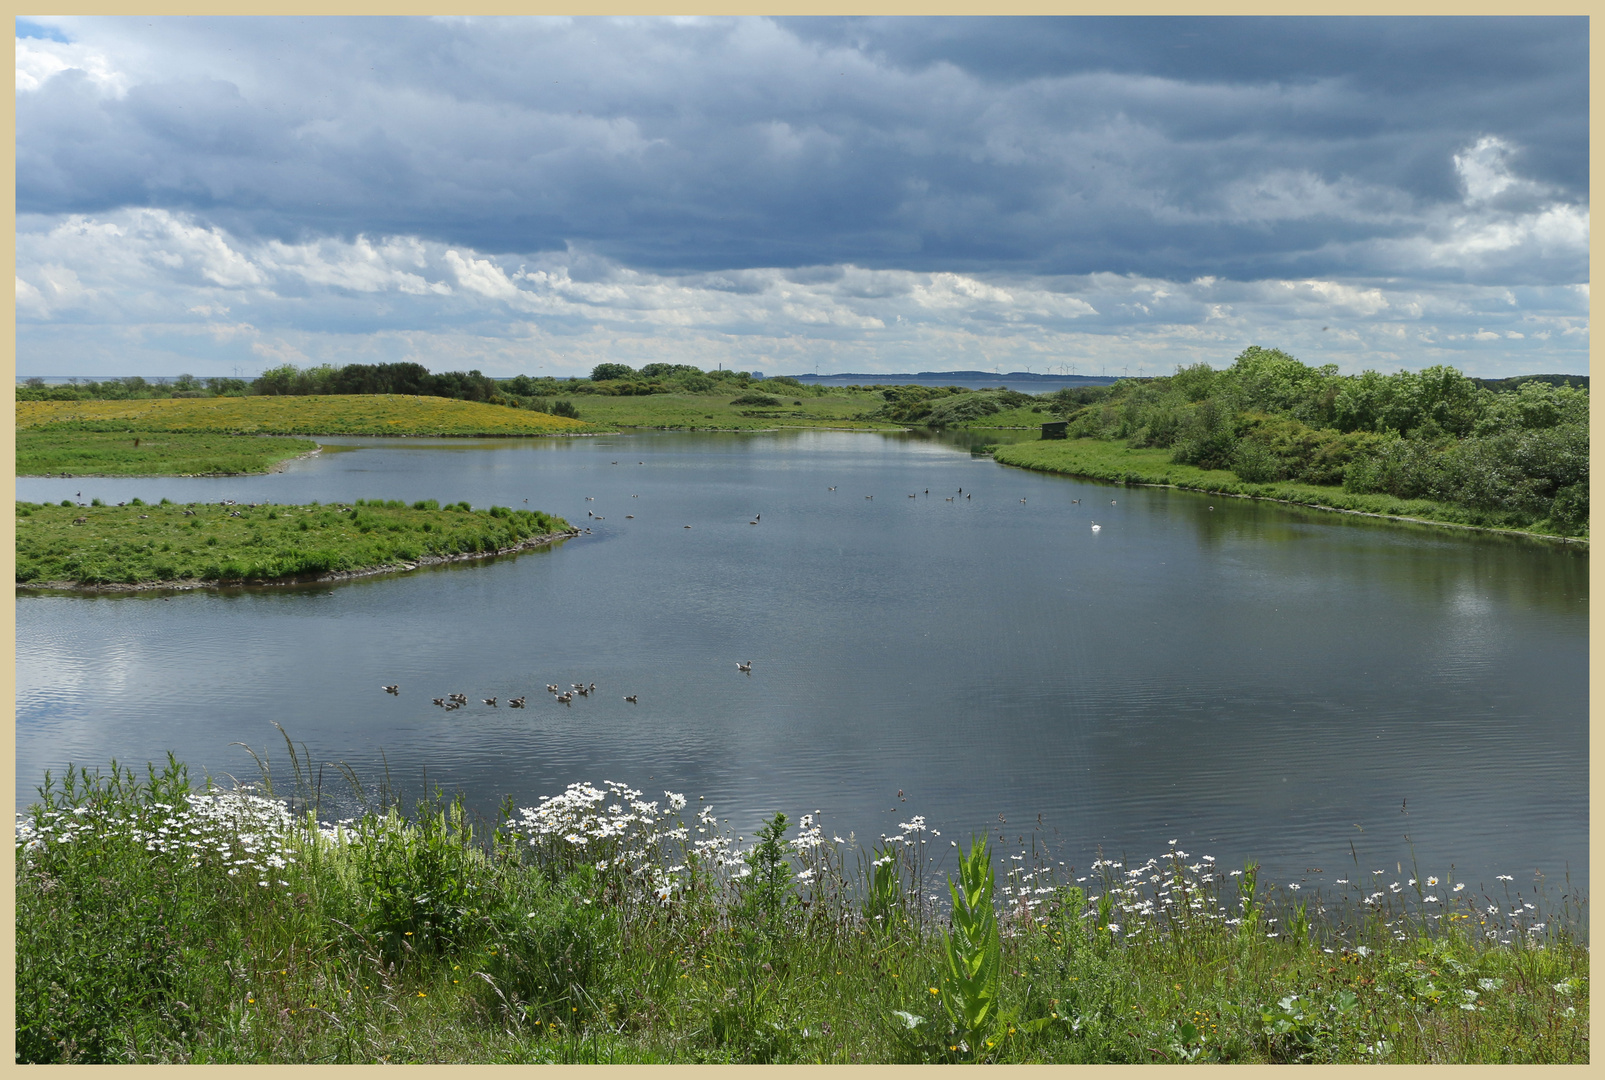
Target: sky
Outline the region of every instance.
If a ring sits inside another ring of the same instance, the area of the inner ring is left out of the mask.
[[[404,361],[494,375],[585,375],[596,363],[687,363],[777,374],[957,370],[1157,376],[1200,361],[1221,368],[1252,344],[1351,373],[1450,364],[1473,376],[1588,372],[1588,21],[1580,18],[35,18],[16,20],[17,370],[20,376],[254,375],[271,366]]]

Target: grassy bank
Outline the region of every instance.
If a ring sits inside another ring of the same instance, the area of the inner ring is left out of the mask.
[[[1526,887],[1356,872],[1331,895],[1281,893],[1248,870],[1226,874],[1208,857],[1172,850],[1137,867],[1101,861],[1079,877],[1023,850],[995,880],[985,857],[942,867],[931,856],[951,849],[917,817],[866,851],[806,816],[794,826],[778,815],[747,845],[706,806],[694,811],[678,794],[650,800],[620,784],[578,785],[477,831],[459,805],[433,800],[405,816],[386,806],[340,823],[322,823],[253,792],[191,792],[180,764],[166,769],[49,781],[18,827],[16,1008],[18,1060],[106,1062],[723,1062],[1041,1061],[1587,1062],[1588,955]],[[950,913],[929,903],[949,872],[960,877],[964,900]],[[311,776],[297,758],[297,806],[311,795]]]
[[[1549,537],[1546,521],[1524,527],[1499,513],[1421,499],[1402,499],[1383,494],[1355,494],[1335,485],[1317,485],[1287,481],[1253,483],[1242,480],[1233,472],[1173,463],[1171,450],[1159,448],[1132,449],[1119,441],[1086,438],[1080,439],[1027,441],[999,447],[993,457],[1002,463],[1035,470],[1121,483],[1166,485],[1201,491],[1282,500],[1302,505],[1489,528],[1505,528]]]
[[[65,431],[31,428],[17,431],[16,472],[19,476],[61,475],[76,476],[177,476],[226,475],[268,472],[285,461],[316,450],[317,444],[307,439],[235,435]]]
[[[77,432],[151,432],[219,434],[431,436],[528,436],[584,433],[597,430],[596,424],[506,406],[443,398],[402,395],[329,395],[300,397],[241,397],[75,401],[17,401],[16,421],[19,431],[33,428]]]
[[[761,382],[753,391],[725,389],[718,393],[670,393],[622,396],[584,395],[572,399],[584,418],[608,427],[707,430],[764,430],[778,428],[836,428],[872,430],[895,430],[902,426],[889,421],[857,419],[862,414],[878,409],[884,402],[876,392],[865,390],[776,387],[766,390]]]
[[[432,500],[406,506],[398,501],[300,506],[213,504],[144,504],[136,499],[125,506],[16,503],[16,583],[35,587],[192,585],[257,582],[412,568],[418,564],[470,555],[511,551],[544,537],[571,531],[567,521],[538,512],[500,508],[474,512],[465,502],[441,508]]]

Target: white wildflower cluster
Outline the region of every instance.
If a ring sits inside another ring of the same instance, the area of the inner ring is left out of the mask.
[[[686,886],[692,873],[699,873],[711,883],[724,884],[752,874],[744,852],[708,805],[699,807],[690,826],[680,816],[689,804],[684,795],[665,790],[663,800],[644,801],[641,792],[619,781],[606,781],[600,788],[584,781],[571,784],[562,794],[542,799],[536,806],[519,809],[508,824],[536,863],[563,873],[587,864],[628,884],[632,891],[666,905]],[[809,814],[801,834],[791,845],[800,853],[822,844],[822,834]]]
[[[15,835],[19,859],[34,856],[74,844],[122,839],[142,846],[150,855],[177,859],[192,867],[219,866],[227,875],[265,887],[290,885],[280,874],[296,861],[295,848],[304,833],[282,801],[257,794],[247,785],[239,789],[187,793],[182,802],[116,803],[109,810],[91,805],[66,809],[40,808],[29,814],[17,814]],[[337,832],[324,831],[325,839],[336,839]]]

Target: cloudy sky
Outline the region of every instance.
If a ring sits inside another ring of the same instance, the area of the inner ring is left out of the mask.
[[[669,361],[785,373],[953,370],[1158,374],[1198,360],[1222,366],[1252,343],[1352,372],[1452,364],[1473,375],[1588,371],[1587,21],[1582,19],[315,19],[43,17],[16,21],[17,365],[21,375],[251,374],[280,363],[418,361],[435,370],[581,375],[596,363]]]

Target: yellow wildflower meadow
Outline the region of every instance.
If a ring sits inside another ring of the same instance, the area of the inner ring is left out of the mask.
[[[140,431],[318,435],[502,436],[571,434],[598,430],[597,425],[527,410],[451,399],[405,395],[326,395],[318,396],[272,396],[72,402],[20,401],[15,404],[18,429],[46,427],[87,431]]]

